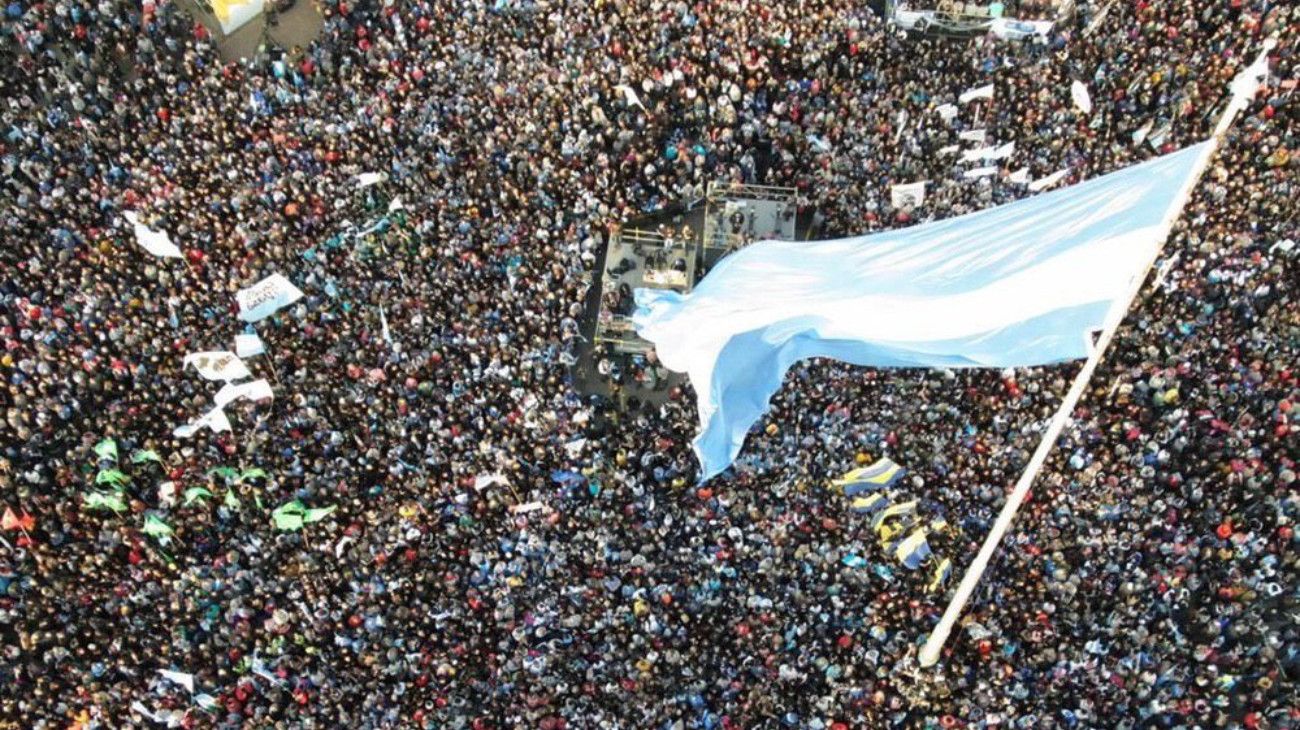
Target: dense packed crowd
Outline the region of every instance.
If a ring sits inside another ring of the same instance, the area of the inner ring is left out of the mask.
[[[18,727],[475,728],[1300,727],[1300,603],[1294,523],[1300,516],[1300,338],[1295,37],[1300,11],[1268,0],[1119,2],[1085,35],[1103,3],[1086,3],[1048,39],[1021,43],[905,37],[860,2],[446,1],[325,2],[322,36],[301,52],[270,51],[247,63],[223,63],[206,32],[172,2],[16,1],[1,19],[3,204],[0,282],[0,500],[31,523],[5,532],[0,551],[0,725]],[[823,485],[856,463],[886,454],[911,470],[903,488],[951,523],[958,571],[978,544],[1078,365],[1011,372],[877,372],[821,361],[797,367],[732,473],[695,486],[690,393],[624,411],[576,393],[570,382],[585,301],[608,226],[699,194],[713,179],[792,186],[834,235],[865,232],[959,214],[1028,194],[1008,173],[1027,166],[1032,180],[1069,167],[1068,184],[1207,137],[1232,78],[1270,36],[1278,39],[1266,85],[1235,126],[1179,222],[1156,281],[1135,306],[937,670],[917,671],[913,657],[943,608],[946,592],[872,554],[872,530]],[[233,292],[279,271],[307,296],[256,327],[269,351],[248,363],[275,385],[274,401],[231,406],[232,432],[175,438],[171,430],[207,409],[213,386],[181,368],[188,352],[226,349],[240,331]],[[950,148],[975,129],[1016,148],[995,176],[971,179]],[[128,474],[126,511],[86,509],[83,495],[108,467]],[[173,236],[185,260],[152,259],[135,243],[126,210]],[[338,511],[300,531],[277,531],[269,509],[293,499]],[[893,209],[890,184],[930,180],[924,206]],[[166,481],[177,494],[204,485],[216,498],[185,503],[158,489]],[[1090,115],[1071,104],[1071,80],[1091,88]],[[961,92],[990,82],[993,98],[958,105]],[[176,531],[165,540],[141,530],[148,514]],[[385,183],[359,187],[365,172],[385,173]],[[228,480],[221,466],[266,476]],[[189,688],[157,670],[193,675]],[[111,438],[117,458],[93,449]]]

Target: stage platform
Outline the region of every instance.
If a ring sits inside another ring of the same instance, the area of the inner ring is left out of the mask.
[[[756,241],[768,239],[797,240],[801,234],[806,236],[813,217],[808,211],[801,215],[794,188],[714,183],[709,186],[705,198],[679,204],[661,212],[627,222],[607,235],[602,265],[593,274],[581,329],[584,340],[573,370],[574,384],[579,392],[624,400],[635,398],[649,403],[662,402],[683,377],[653,364],[650,344],[637,336],[630,318],[635,306],[631,292],[640,287],[689,292],[722,257]],[[609,374],[600,372],[602,366],[647,374],[644,382],[624,376],[621,388],[613,388]]]

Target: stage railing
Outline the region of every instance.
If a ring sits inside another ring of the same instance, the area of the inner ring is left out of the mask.
[[[790,187],[710,182],[708,189],[708,197],[712,200],[757,200],[793,202],[797,196],[797,189]]]

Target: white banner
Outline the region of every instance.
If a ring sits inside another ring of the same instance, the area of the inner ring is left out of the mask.
[[[227,351],[209,351],[187,355],[184,359],[184,367],[194,366],[201,376],[209,380],[230,381],[250,377],[251,373],[246,366],[235,353]]]
[[[255,322],[269,316],[285,306],[297,301],[303,297],[303,293],[282,275],[277,273],[265,278],[250,287],[240,290],[236,295],[240,310],[239,319],[248,322]]]
[[[198,419],[189,424],[177,427],[173,431],[173,435],[179,438],[189,438],[203,428],[209,428],[215,433],[232,430],[232,426],[221,407],[216,406]]]
[[[1032,192],[1038,192],[1046,189],[1056,184],[1066,177],[1070,171],[1068,167],[1039,180],[1034,181],[1028,185],[1028,189]]]
[[[133,227],[137,242],[147,251],[154,256],[172,258],[183,258],[182,252],[170,239],[167,233],[155,231],[140,223],[137,213],[130,211],[125,211],[123,216]]]
[[[970,162],[990,160],[1000,160],[1010,156],[1014,150],[1015,144],[1013,141],[998,147],[987,146],[970,150],[963,153],[962,162]]]
[[[1054,26],[1054,21],[1028,21],[1009,18],[997,18],[992,21],[989,31],[1001,40],[1017,40],[1032,36],[1047,37],[1051,32]]]
[[[899,8],[896,8],[893,15],[892,19],[899,27],[909,30],[915,29],[919,27],[924,28],[934,21],[934,11],[912,11]]]
[[[958,107],[952,104],[942,104],[935,109],[943,121],[949,123],[958,116]]]
[[[986,129],[979,129],[977,130],[970,130],[961,132],[958,134],[958,138],[963,141],[969,141],[983,144],[986,139]]]
[[[387,175],[383,173],[371,172],[357,174],[358,187],[368,187],[383,182],[387,180]]]
[[[1029,167],[1026,166],[1021,168],[1010,175],[1008,179],[1011,182],[1017,184],[1027,184],[1029,181]]]
[[[263,342],[257,334],[237,334],[235,337],[235,351],[238,356],[242,358],[254,357],[265,353],[265,346]]]
[[[192,674],[160,669],[158,673],[168,680],[185,688],[192,693],[194,692],[194,678]]]
[[[216,393],[213,399],[218,408],[223,408],[230,403],[241,398],[257,401],[273,399],[273,391],[268,381],[264,379],[238,384],[227,383]]]
[[[1075,80],[1071,86],[1071,96],[1074,106],[1079,109],[1085,114],[1090,114],[1092,110],[1092,103],[1088,89],[1082,82]]]
[[[913,183],[891,185],[891,203],[895,208],[916,207],[923,205],[925,200],[927,181],[919,181]]]
[[[959,97],[959,102],[964,104],[977,99],[989,99],[993,98],[994,88],[993,84],[988,84],[983,86],[970,89],[962,93]]]
[[[999,168],[995,166],[987,166],[968,170],[963,173],[963,177],[967,179],[973,179],[995,175],[999,170]]]

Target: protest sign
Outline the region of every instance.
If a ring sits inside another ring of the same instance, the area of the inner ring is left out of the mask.
[[[255,322],[269,316],[285,306],[297,301],[303,297],[303,292],[282,275],[277,273],[265,278],[253,285],[237,292],[236,297],[240,310],[239,319],[248,322]]]
[[[904,184],[898,184],[891,186],[891,203],[895,208],[914,207],[923,205],[925,200],[927,180]]]

